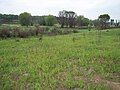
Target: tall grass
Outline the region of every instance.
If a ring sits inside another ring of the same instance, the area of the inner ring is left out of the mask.
[[[120,69],[120,30],[118,29],[112,29],[108,31],[110,32],[106,32],[106,30],[102,30],[100,38],[98,35],[99,32],[95,30],[91,30],[90,32],[87,30],[82,30],[78,33],[67,35],[60,35],[49,37],[51,36],[44,36],[43,41],[41,42],[35,37],[20,39],[20,42],[17,42],[13,39],[8,39],[0,41],[0,90],[11,90],[9,89],[18,90],[24,90],[28,89],[29,90],[33,89],[38,90],[64,90],[68,89],[73,90],[79,89],[90,90],[96,89],[97,90],[108,90],[112,87],[108,87],[105,81],[110,81],[119,83]],[[73,37],[75,37],[75,41],[73,43]]]

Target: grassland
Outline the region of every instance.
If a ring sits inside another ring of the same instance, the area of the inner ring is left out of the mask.
[[[23,39],[18,38],[1,40],[0,43],[0,90],[34,90],[32,89],[39,90],[93,90],[99,90],[120,89],[119,87],[120,79],[120,29],[112,29],[108,30],[102,30],[100,33],[96,30],[90,30],[92,31],[85,30],[81,30],[77,33],[66,35],[48,36],[44,36],[42,41],[41,41],[36,37],[27,38]],[[16,41],[16,39],[19,39],[19,42]]]

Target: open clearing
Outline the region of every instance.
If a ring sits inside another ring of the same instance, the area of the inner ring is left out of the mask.
[[[103,31],[99,32],[96,30],[90,30],[92,31],[85,30],[81,30],[77,33],[67,35],[49,36],[44,36],[42,41],[41,41],[36,37],[27,38],[23,39],[18,38],[1,40],[0,43],[0,90],[34,90],[32,89],[41,90],[79,90],[83,89],[84,90],[110,90],[108,89],[116,90],[120,90],[120,29],[112,29],[108,30],[101,30]]]

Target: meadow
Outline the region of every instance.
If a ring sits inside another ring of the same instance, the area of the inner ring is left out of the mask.
[[[33,36],[28,38],[8,38],[3,40],[0,40],[0,90],[55,90],[111,90],[119,90],[120,88],[120,29],[109,29],[100,31],[93,29],[90,32],[86,29],[83,30],[81,29],[80,28],[79,33],[71,33],[67,35],[47,36],[45,35],[41,41],[36,37]],[[16,42],[16,39],[20,40]]]

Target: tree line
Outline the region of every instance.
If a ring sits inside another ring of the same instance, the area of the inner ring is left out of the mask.
[[[18,17],[20,17],[18,15],[8,14],[0,14],[0,24],[6,24],[13,23],[17,23],[19,19]]]
[[[52,26],[55,24],[60,24],[61,26],[61,28],[66,27],[73,28],[78,27],[80,28],[86,26],[86,27],[88,26],[95,27],[101,29],[105,29],[109,27],[110,27],[110,25],[114,24],[114,19],[111,19],[111,20],[109,23],[110,17],[108,14],[103,14],[97,17],[99,18],[95,20],[91,20],[87,18],[82,15],[76,16],[78,15],[74,12],[72,11],[68,11],[64,10],[62,11],[60,11],[58,15],[58,17],[52,15],[40,16],[32,16],[30,13],[26,12],[22,13],[18,16],[19,15],[15,15],[9,14],[10,15],[4,14],[0,14],[0,21],[1,25],[3,23],[16,23],[16,22],[21,24],[23,26],[29,26],[37,24],[39,25]],[[115,22],[118,23],[114,25],[118,26],[120,24],[119,22]]]
[[[67,11],[63,10],[64,11],[60,11],[58,17],[52,15],[42,16],[30,16],[32,15],[29,13],[25,12],[20,14],[19,17],[20,22],[22,25],[22,21],[28,25],[25,26],[30,25],[31,25],[32,22],[32,25],[35,24],[43,25],[48,26],[53,26],[55,24],[60,24],[62,28],[65,27],[70,27],[71,28],[77,26],[81,27],[82,26],[89,26],[87,25],[91,23],[91,20],[87,19],[89,18],[86,18],[83,16],[82,15],[78,16],[77,15],[75,12],[71,11]],[[29,20],[25,20],[24,18],[28,19]],[[28,21],[29,23],[30,24],[27,23]],[[27,13],[27,17],[26,15]],[[31,20],[30,18],[31,17]],[[23,18],[23,21],[22,19]],[[30,20],[32,21],[29,21]]]

